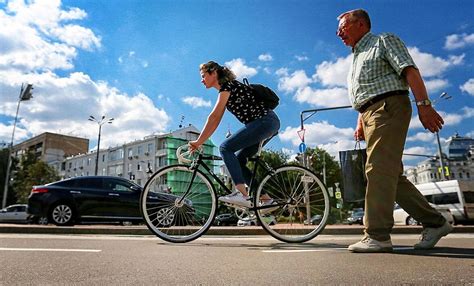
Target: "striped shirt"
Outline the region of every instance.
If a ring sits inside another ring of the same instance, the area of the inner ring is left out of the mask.
[[[409,86],[406,80],[401,74],[405,67],[412,66],[417,68],[404,43],[396,35],[387,33],[376,35],[369,32],[362,37],[353,49],[353,59],[350,71],[348,75],[348,87],[350,100],[352,105],[355,109],[359,109],[362,105],[374,97],[381,94],[392,91],[408,91]]]

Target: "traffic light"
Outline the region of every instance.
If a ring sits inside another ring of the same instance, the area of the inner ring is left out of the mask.
[[[20,100],[23,101],[30,100],[32,98],[32,94],[33,86],[32,84],[27,84],[25,88],[24,89],[22,85],[22,89],[20,95]]]

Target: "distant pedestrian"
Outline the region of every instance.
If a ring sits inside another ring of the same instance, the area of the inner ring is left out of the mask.
[[[439,212],[432,208],[424,197],[403,174],[402,156],[412,112],[408,89],[410,88],[415,98],[419,119],[425,128],[432,132],[438,132],[444,123],[442,117],[434,110],[428,97],[427,92],[419,71],[405,45],[396,35],[387,33],[376,35],[371,33],[371,21],[366,10],[358,9],[343,13],[338,17],[339,23],[337,34],[345,45],[352,47],[353,59],[348,78],[348,88],[351,104],[359,113],[358,120],[354,136],[358,140],[365,140],[367,144],[367,157],[366,168],[367,184],[365,200],[365,236],[360,242],[350,245],[348,249],[354,252],[392,252],[392,245],[390,235],[393,225],[393,210],[395,201],[415,219],[423,224],[423,231],[419,242],[414,245],[415,249],[432,249],[440,238],[452,231],[452,227]]]

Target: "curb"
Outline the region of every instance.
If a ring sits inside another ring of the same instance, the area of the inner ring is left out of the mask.
[[[19,234],[83,234],[106,235],[154,235],[146,226],[127,226],[93,225],[82,225],[61,227],[50,225],[46,226],[32,225],[12,225],[2,224],[0,227],[0,234],[12,233]],[[264,229],[259,226],[235,227],[212,226],[206,233],[206,235],[265,235],[269,234]],[[363,226],[328,225],[321,234],[324,235],[363,235]],[[392,234],[420,234],[422,230],[422,226],[397,226],[392,229]],[[454,226],[453,233],[474,233],[474,226]]]

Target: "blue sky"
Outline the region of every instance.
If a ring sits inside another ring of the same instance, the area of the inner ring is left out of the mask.
[[[269,148],[295,155],[300,141],[298,136],[300,111],[310,109],[348,105],[346,79],[351,57],[349,48],[345,47],[335,34],[338,22],[335,18],[342,12],[356,8],[364,8],[370,13],[373,33],[394,32],[405,41],[425,80],[431,99],[437,99],[442,92],[447,92],[453,99],[436,102],[436,107],[445,118],[446,124],[440,134],[442,142],[457,132],[463,136],[474,136],[474,68],[474,1],[321,1],[221,1],[73,0],[14,1],[0,0],[0,142],[10,142],[19,89],[22,82],[34,83],[34,99],[22,102],[15,137],[15,143],[47,131],[67,134],[89,138],[91,150],[96,146],[97,126],[87,120],[89,115],[115,117],[114,123],[103,127],[101,147],[110,146],[177,129],[183,115],[183,122],[201,128],[216,99],[216,90],[206,90],[200,82],[199,64],[213,59],[232,68],[238,76],[270,86],[280,95],[281,103],[277,110],[282,122],[281,134],[269,144]],[[318,113],[306,122],[305,142],[311,147],[318,146],[337,156],[337,151],[352,148],[354,144],[352,139],[357,113],[350,109]],[[415,107],[405,153],[436,154],[435,136],[424,130],[418,120]],[[241,126],[232,115],[226,114],[219,128],[212,138],[219,145],[227,130],[234,131]],[[419,157],[404,157],[405,166],[415,165]]]

